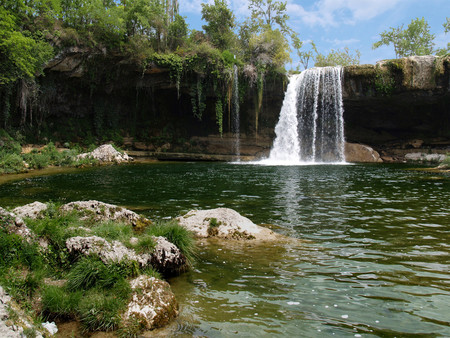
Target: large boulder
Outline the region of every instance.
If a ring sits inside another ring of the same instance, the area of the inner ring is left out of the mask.
[[[348,143],[348,141],[345,145],[345,158],[347,162],[358,163],[382,162],[383,162],[378,152],[372,148],[366,145],[354,143]]]
[[[98,160],[100,162],[111,162],[120,163],[134,160],[125,153],[121,153],[115,149],[111,144],[105,144],[88,153],[84,153],[77,156],[78,159],[91,158]]]
[[[171,290],[170,286],[167,282],[151,277],[145,275],[141,275],[130,282],[131,287],[133,291],[132,298],[123,317],[125,323],[134,321],[138,322],[140,326],[148,330],[162,327],[166,325],[178,315],[178,305],[174,295]]]
[[[129,249],[120,242],[115,240],[111,243],[101,237],[95,236],[84,237],[80,236],[75,237],[72,237],[66,240],[66,247],[71,254],[74,254],[88,256],[93,254],[98,256],[105,264],[115,263],[119,263],[123,261],[136,261],[141,266],[145,266],[149,264],[151,255],[147,254],[138,255],[133,249]]]
[[[134,250],[127,247],[119,241],[115,241],[109,242],[103,238],[96,236],[89,236],[87,237],[77,236],[66,239],[66,247],[71,254],[87,256],[92,255],[96,255],[106,264],[115,263],[119,263],[123,261],[135,261],[142,267],[150,265],[160,272],[165,275],[175,275],[187,269],[188,265],[187,260],[183,253],[175,245],[168,241],[163,237],[153,237],[156,245],[153,252],[139,254]]]
[[[47,210],[48,207],[47,204],[36,201],[35,202],[18,207],[12,210],[15,214],[23,218],[29,218],[36,219],[40,217],[41,217],[42,213]]]
[[[141,216],[130,210],[115,205],[93,200],[87,201],[77,201],[68,203],[62,206],[60,210],[67,211],[75,210],[84,213],[83,219],[86,219],[90,217],[95,221],[104,221],[111,220],[124,222],[139,227],[147,225],[151,223],[151,221]]]
[[[231,209],[225,208],[217,208],[208,210],[191,210],[185,215],[177,218],[178,223],[182,226],[195,233],[196,236],[204,238],[211,237],[215,237],[240,240],[275,240],[281,236],[268,229],[257,225],[247,218],[241,215],[237,212]]]

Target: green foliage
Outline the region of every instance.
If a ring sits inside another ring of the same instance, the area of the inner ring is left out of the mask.
[[[374,83],[376,91],[383,96],[388,96],[392,94],[395,88],[395,83],[394,79],[390,74],[390,73],[377,70],[375,77]]]
[[[345,47],[343,51],[337,50],[332,49],[330,53],[326,56],[322,54],[317,54],[315,61],[315,66],[318,67],[337,66],[341,66],[358,65],[360,62],[360,53],[357,49],[355,52],[355,55],[351,54],[349,48]]]
[[[8,234],[2,227],[0,230],[0,263],[1,271],[5,271],[5,268],[22,266],[28,268],[39,269],[43,264],[43,262],[36,243],[29,243],[23,240],[20,236],[13,234]],[[0,216],[0,222],[6,223],[7,221],[4,216]]]
[[[220,99],[219,98],[216,102],[215,108],[216,118],[216,123],[218,126],[219,132],[222,137],[223,131],[223,113],[222,100]]]
[[[42,310],[44,315],[44,319],[59,319],[68,319],[74,316],[79,306],[80,301],[83,297],[83,291],[79,290],[74,292],[68,292],[65,288],[57,286],[49,285],[42,289]]]
[[[133,229],[127,224],[119,222],[111,221],[103,222],[92,228],[92,233],[98,236],[106,239],[111,241],[114,240],[120,240],[125,242],[129,240],[133,235]]]
[[[53,49],[50,44],[44,41],[39,33],[33,34],[31,31],[22,29],[19,25],[20,18],[11,11],[9,11],[3,7],[0,7],[0,85],[11,83],[23,78],[32,78],[37,74],[42,73],[44,64],[53,57]]]
[[[4,174],[15,173],[22,171],[24,168],[24,164],[23,160],[21,156],[13,153],[6,153],[2,151],[0,151],[0,174]]]
[[[291,60],[289,52],[290,50],[288,42],[281,31],[278,29],[274,30],[267,28],[259,35],[253,34],[249,41],[249,47],[252,62],[259,65],[264,66],[268,65],[274,68],[282,67]]]
[[[188,26],[183,17],[177,14],[174,21],[169,25],[168,30],[168,45],[171,50],[175,50],[179,47],[183,46],[187,43],[188,31]]]
[[[221,50],[228,49],[233,45],[233,41],[235,37],[233,30],[235,26],[235,17],[232,11],[228,7],[226,1],[222,0],[214,0],[214,4],[208,4],[202,3],[202,19],[206,21],[208,25],[204,25],[203,28],[213,45]]]
[[[415,55],[428,55],[433,53],[433,50],[435,35],[430,33],[430,28],[427,22],[424,18],[421,19],[417,18],[412,20],[405,30],[402,25],[385,31],[380,34],[381,39],[373,44],[373,49],[379,48],[380,46],[393,44],[396,57],[405,57]]]
[[[443,48],[440,48],[436,50],[436,55],[441,56],[450,55],[450,43],[447,43],[447,46]],[[443,25],[444,29],[445,34],[446,33],[450,32],[450,18],[448,17],[447,16],[446,21]]]
[[[79,314],[82,325],[85,332],[94,331],[112,331],[118,328],[120,324],[121,318],[120,314],[123,310],[126,304],[126,299],[122,299],[114,295],[114,290],[109,290],[112,292],[107,294],[94,290],[87,293],[81,300],[79,304],[78,314]]]
[[[132,273],[126,264],[104,264],[98,257],[92,256],[94,257],[85,257],[81,259],[76,263],[67,276],[67,284],[66,286],[69,291],[76,291],[81,289],[88,290],[94,287],[108,289],[120,282],[124,281],[127,276]]]

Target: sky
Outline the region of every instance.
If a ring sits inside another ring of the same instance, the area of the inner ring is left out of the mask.
[[[450,40],[450,32],[446,34],[442,25],[450,15],[450,0],[287,0],[287,13],[290,17],[289,24],[298,34],[302,41],[314,41],[319,52],[326,55],[333,49],[342,49],[347,46],[351,51],[358,49],[361,53],[360,64],[374,64],[379,60],[395,58],[393,45],[383,46],[377,49],[372,50],[372,44],[379,40],[379,34],[391,27],[397,27],[403,24],[405,29],[412,19],[424,17],[431,28],[431,33],[435,34],[435,48],[444,47]],[[180,14],[185,17],[190,29],[201,30],[204,23],[201,19],[201,3],[213,3],[213,0],[180,0]],[[230,7],[233,11],[238,22],[244,21],[250,14],[247,0],[227,0]],[[296,69],[299,60],[291,52],[292,63],[287,65],[287,69]]]

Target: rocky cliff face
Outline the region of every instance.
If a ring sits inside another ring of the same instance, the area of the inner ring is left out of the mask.
[[[352,142],[366,143],[379,150],[388,152],[393,149],[436,148],[444,151],[450,144],[450,57],[444,57],[438,58],[433,56],[415,56],[397,60],[383,61],[373,65],[354,66],[345,68],[344,93],[345,121],[346,139]]]
[[[227,104],[223,105],[223,136],[220,138],[215,109],[219,90],[204,82],[202,92],[205,109],[200,117],[195,117],[193,103],[198,95],[198,84],[206,74],[183,73],[179,85],[171,76],[169,69],[164,69],[152,64],[143,69],[120,56],[110,55],[73,48],[55,58],[47,67],[45,76],[39,79],[40,92],[39,109],[33,116],[37,121],[34,126],[63,141],[77,141],[97,138],[114,139],[119,134],[124,137],[126,147],[153,152],[204,153],[233,154],[232,113]],[[435,148],[442,152],[448,151],[450,143],[450,57],[423,56],[379,62],[375,65],[366,65],[346,67],[344,73],[344,114],[346,139],[350,142],[367,144],[385,156],[398,154],[408,148],[421,149]],[[274,128],[278,120],[287,80],[283,75],[278,75],[265,78],[263,94],[258,96],[257,84],[250,86],[242,76],[240,80],[240,125],[242,155],[259,155],[268,153],[274,136]]]

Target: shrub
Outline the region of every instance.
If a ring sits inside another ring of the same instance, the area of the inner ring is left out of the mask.
[[[21,171],[25,168],[23,160],[21,156],[15,153],[10,153],[0,152],[0,174],[5,173],[17,173]]]

